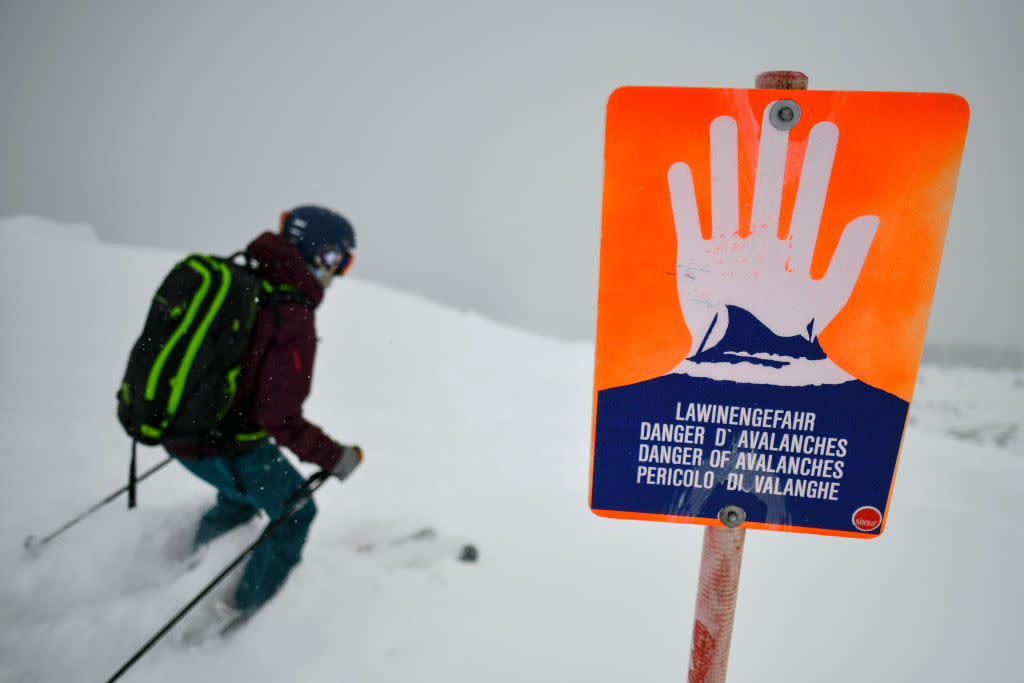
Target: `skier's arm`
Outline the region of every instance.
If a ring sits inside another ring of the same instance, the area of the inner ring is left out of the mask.
[[[334,470],[342,454],[341,448],[316,425],[303,418],[302,406],[310,390],[316,343],[312,314],[300,306],[282,306],[279,310],[282,318],[280,329],[290,331],[269,346],[260,368],[254,414],[255,420],[281,445],[295,453],[301,460],[316,464],[328,472]]]

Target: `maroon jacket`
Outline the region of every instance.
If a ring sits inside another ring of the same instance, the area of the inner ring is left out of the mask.
[[[282,303],[259,309],[239,376],[233,412],[236,424],[247,424],[257,429],[262,428],[280,445],[289,449],[302,460],[315,464],[328,471],[333,470],[341,455],[340,447],[317,426],[307,421],[302,414],[302,406],[310,390],[316,341],[313,311],[298,303]],[[247,247],[246,254],[259,262],[259,275],[275,284],[293,286],[310,299],[314,309],[323,299],[323,288],[310,272],[298,249],[280,235],[268,232],[261,235]],[[194,449],[168,448],[174,456],[189,458],[222,456],[226,454],[213,448]]]

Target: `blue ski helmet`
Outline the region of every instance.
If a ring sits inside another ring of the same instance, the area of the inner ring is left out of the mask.
[[[281,228],[283,236],[298,248],[305,261],[310,264],[315,264],[318,257],[326,250],[336,250],[349,258],[356,245],[355,231],[349,221],[340,215],[326,208],[310,205],[303,205],[283,214]]]

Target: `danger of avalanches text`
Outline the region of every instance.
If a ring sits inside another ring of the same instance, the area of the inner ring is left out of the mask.
[[[740,490],[761,495],[791,496],[835,501],[839,499],[839,489],[848,447],[848,439],[814,434],[815,413],[788,410],[680,402],[676,404],[675,422],[640,422],[636,484],[710,490],[724,477],[727,490]]]

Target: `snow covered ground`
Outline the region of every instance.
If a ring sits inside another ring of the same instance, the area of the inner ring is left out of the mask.
[[[318,318],[322,341],[308,416],[339,440],[364,446],[366,462],[347,483],[329,482],[316,494],[320,511],[303,559],[280,595],[232,639],[185,647],[178,627],[125,674],[122,681],[289,681],[600,682],[685,680],[703,527],[598,519],[587,507],[593,347],[541,338],[360,280],[357,271],[331,288]],[[114,418],[114,393],[153,290],[165,270],[182,254],[98,243],[91,229],[18,216],[0,221],[0,317],[3,321],[0,409],[0,577],[0,681],[105,681],[159,628],[261,531],[257,520],[218,542],[198,567],[188,572],[175,562],[212,493],[174,462],[140,485],[140,506],[129,513],[121,498],[64,533],[33,558],[21,546],[27,534],[44,535],[125,483],[130,444]],[[729,668],[729,681],[1019,681],[1019,615],[1024,607],[1019,567],[1024,557],[1021,493],[1024,488],[1024,375],[1020,372],[925,366],[922,371],[885,534],[871,541],[766,532],[748,533]],[[390,546],[387,540],[429,524],[440,539]],[[468,541],[481,550],[478,563],[460,563],[455,554]],[[163,454],[146,449],[140,467],[159,462]]]

